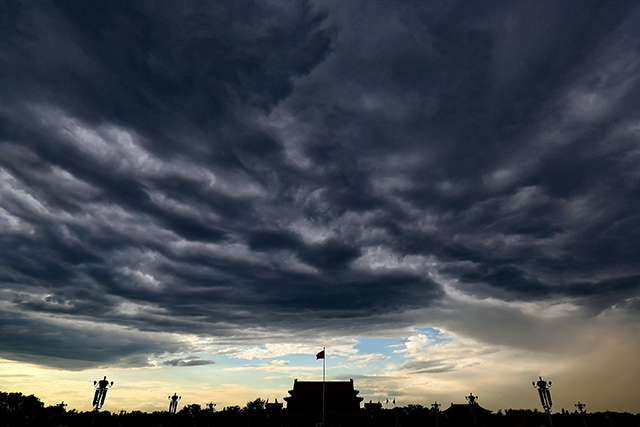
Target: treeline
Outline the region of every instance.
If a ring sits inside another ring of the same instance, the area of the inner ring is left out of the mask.
[[[527,409],[511,409],[503,410],[483,416],[479,415],[475,421],[470,413],[450,415],[443,412],[435,413],[428,408],[418,405],[410,404],[406,406],[383,411],[378,418],[378,426],[433,427],[474,427],[477,422],[477,427],[537,427],[550,426],[548,413]],[[562,410],[561,412],[552,414],[553,427],[640,427],[640,414],[606,412],[586,413],[582,414]]]
[[[97,413],[92,411],[78,411],[74,409],[67,410],[61,405],[46,406],[35,395],[26,396],[19,392],[0,392],[0,427],[15,427],[19,426],[38,427],[88,427],[92,425],[96,427],[141,427],[170,426],[174,427],[227,426],[245,426],[249,425],[256,427],[267,425],[268,418],[264,410],[266,401],[260,398],[247,402],[244,407],[236,406],[225,407],[220,411],[212,411],[197,404],[188,404],[175,414],[171,414],[167,411],[155,411],[151,413],[139,411],[112,413],[108,411],[101,411]]]
[[[104,411],[99,412],[68,410],[58,405],[46,406],[34,395],[25,396],[21,393],[12,393],[0,392],[0,427],[91,427],[203,427],[288,427],[265,409],[265,400],[258,398],[246,403],[244,407],[230,406],[218,411],[212,411],[198,404],[188,404],[175,414],[164,411],[157,411],[150,413],[138,411],[115,413]],[[441,412],[437,414],[420,405],[411,404],[404,407],[397,407],[370,412],[365,423],[357,422],[358,426],[384,427],[474,427],[475,423],[480,427],[537,427],[549,425],[548,414],[535,410],[509,409],[481,417],[474,422],[471,417],[450,416]],[[563,411],[552,415],[553,427],[640,427],[640,414],[605,412],[579,414]],[[316,422],[310,422],[305,424],[312,427]],[[343,422],[342,427],[350,426]]]

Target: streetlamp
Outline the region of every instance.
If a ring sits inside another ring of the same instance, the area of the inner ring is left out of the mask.
[[[551,400],[550,390],[549,390],[552,384],[551,380],[548,382],[539,377],[539,381],[535,382],[532,382],[533,387],[537,389],[538,391],[541,403],[544,410],[549,416],[550,425],[553,426],[551,415],[552,399]]]
[[[61,416],[66,412],[66,407],[69,406],[63,402],[65,401],[62,401],[62,402],[54,406],[57,408],[57,409],[53,416],[51,417],[55,417],[55,421],[54,426],[58,426],[59,421]]]
[[[476,398],[477,400],[478,396],[474,396],[471,392],[469,396],[465,396],[465,398],[469,403],[470,406],[477,405]]]
[[[93,406],[94,414],[91,425],[92,426],[94,425],[97,414],[104,404],[108,389],[112,387],[114,383],[113,381],[109,383],[105,375],[103,380],[98,381],[94,381],[94,386],[96,390],[94,395],[93,402]]]
[[[174,395],[168,397],[170,401],[169,410],[170,413],[175,414],[177,410],[177,406],[178,402],[181,398],[181,396],[177,396],[177,395],[175,392]]]
[[[587,427],[586,420],[584,414],[584,409],[586,406],[586,404],[584,404],[579,401],[575,406],[578,410],[583,421],[584,426]]]
[[[439,409],[441,406],[441,404],[438,404],[436,400],[432,405],[431,403],[431,409],[430,416],[435,416],[436,420],[437,427],[440,427],[439,418]]]
[[[114,383],[113,381],[109,383],[105,376],[103,380],[98,381],[94,381],[94,386],[96,390],[94,395],[93,404],[94,411],[99,411],[104,404],[108,389],[112,387]]]
[[[207,413],[208,419],[207,426],[209,427],[211,424],[211,419],[213,415],[214,409],[214,408],[216,405],[215,403],[211,402],[210,402],[204,406],[208,407],[207,408]]]
[[[469,408],[474,420],[474,426],[477,427],[476,411],[477,403],[478,396],[474,396],[471,392],[470,395],[465,397],[469,404]]]

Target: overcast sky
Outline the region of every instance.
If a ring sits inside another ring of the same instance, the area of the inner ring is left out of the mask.
[[[63,399],[79,409],[89,409],[93,382],[105,375],[116,382],[104,409],[165,409],[167,394],[183,394],[183,403],[241,404],[258,396],[283,399],[295,379],[321,379],[322,368],[313,355],[326,345],[329,379],[353,379],[365,400],[396,398],[398,403],[462,402],[471,391],[487,409],[540,406],[531,384],[540,375],[554,382],[555,410],[585,401],[588,409],[638,412],[640,328],[640,6],[634,1],[575,0],[305,1],[50,1],[0,2],[0,390],[34,393],[51,405]]]

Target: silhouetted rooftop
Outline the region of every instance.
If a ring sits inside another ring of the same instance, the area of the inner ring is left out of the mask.
[[[357,396],[359,391],[354,388],[353,380],[348,381],[330,381],[324,382],[325,398],[325,407],[327,411],[347,411],[360,409],[360,402],[364,399]],[[322,405],[323,381],[298,381],[296,378],[293,389],[288,391],[290,396],[283,398],[287,403],[287,410],[322,410]]]
[[[450,407],[443,411],[445,413],[448,415],[467,415],[471,414],[470,405],[468,404],[457,404],[451,403]],[[486,409],[477,404],[474,405],[474,410],[477,415],[483,415],[490,414],[492,411]]]

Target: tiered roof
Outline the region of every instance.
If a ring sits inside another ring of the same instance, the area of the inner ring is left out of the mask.
[[[296,378],[293,389],[288,391],[290,396],[283,398],[287,403],[287,410],[298,411],[321,411],[323,400],[323,381],[298,381]],[[351,411],[360,409],[360,402],[364,399],[357,396],[359,391],[354,389],[353,379],[349,381],[330,381],[324,382],[325,406],[325,411]]]

